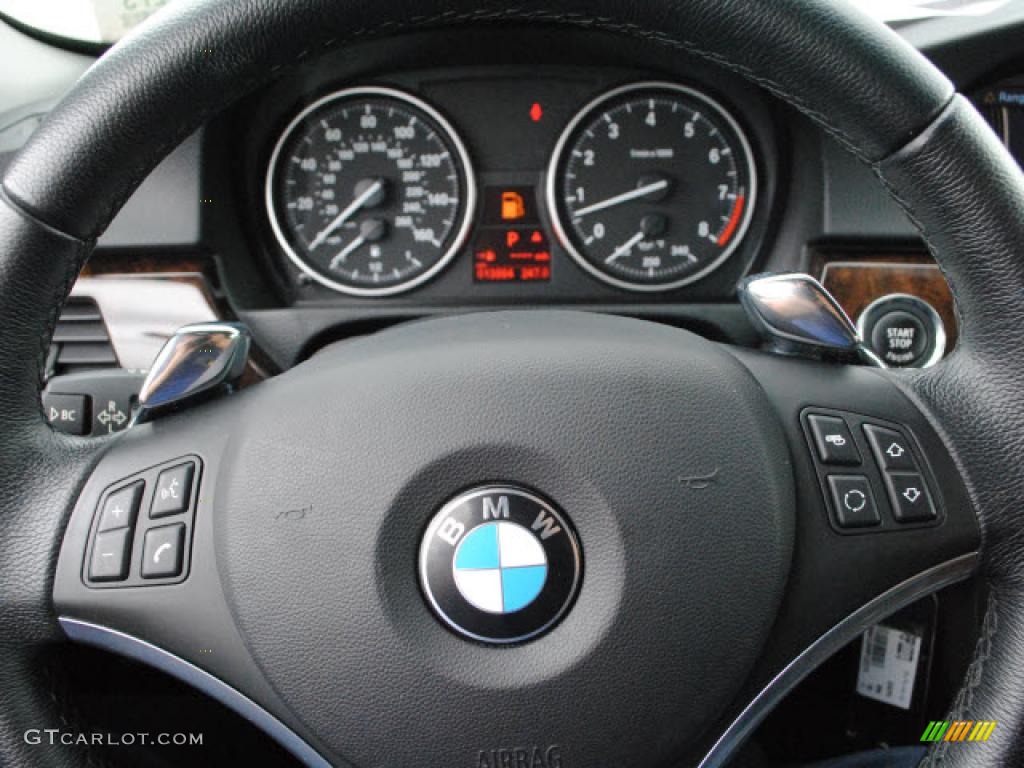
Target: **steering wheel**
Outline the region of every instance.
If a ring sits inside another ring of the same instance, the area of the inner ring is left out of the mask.
[[[26,728],[73,727],[35,661],[39,648],[71,637],[146,661],[179,676],[240,711],[310,765],[636,766],[722,764],[780,698],[819,662],[889,612],[980,570],[991,590],[976,656],[949,718],[1000,723],[984,745],[939,745],[943,765],[1017,765],[1024,719],[1019,669],[1024,633],[1024,477],[1018,460],[1024,441],[1021,332],[1024,316],[1024,177],[975,111],[927,61],[887,29],[837,0],[524,0],[512,6],[488,0],[202,1],[168,8],[102,58],[51,114],[6,170],[0,207],[0,562],[0,764],[12,766],[86,765],[84,748],[27,744]],[[949,359],[925,371],[899,372],[788,359],[713,343],[683,331],[628,319],[569,312],[493,313],[417,323],[330,348],[289,372],[237,394],[96,442],[54,433],[40,410],[40,371],[61,305],[99,235],[135,187],[170,149],[219,110],[291,65],[356,40],[443,26],[515,23],[594,28],[639,37],[672,54],[694,52],[755,82],[807,115],[869,166],[915,223],[953,288],[960,314],[960,343]],[[437,619],[419,565],[425,536],[460,525],[431,519],[465,492],[499,486],[535,492],[576,538],[578,562],[549,561],[550,579],[571,566],[574,578],[549,628],[517,644],[471,641]],[[187,568],[176,582],[120,588],[92,578],[90,556],[104,500],[141,482],[131,566],[134,580],[144,530],[184,519]],[[834,476],[807,426],[817,412],[846,421],[866,478],[886,519],[874,528],[845,528]],[[878,488],[894,478],[869,428],[902,439],[934,513],[910,523]],[[189,510],[154,521],[151,503],[160,470],[191,467]]]

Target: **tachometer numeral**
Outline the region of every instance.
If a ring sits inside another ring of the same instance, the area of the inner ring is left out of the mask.
[[[741,242],[752,215],[756,180],[750,145],[735,120],[710,98],[686,87],[663,83],[643,83],[614,90],[583,109],[572,121],[558,143],[548,173],[548,204],[559,238],[580,265],[606,282],[631,290],[668,290],[696,281],[722,264]]]

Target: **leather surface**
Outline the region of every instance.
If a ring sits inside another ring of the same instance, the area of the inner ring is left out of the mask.
[[[926,762],[932,766],[1015,766],[1024,763],[1024,584],[1024,473],[1020,458],[1024,452],[1024,353],[1021,330],[1024,325],[1024,186],[1014,161],[968,101],[959,96],[932,128],[903,151],[879,165],[878,170],[915,221],[950,281],[960,312],[960,343],[954,354],[935,368],[905,375],[906,388],[946,435],[978,509],[984,542],[984,572],[991,589],[990,605],[975,659],[951,719],[999,721],[989,742],[961,750],[940,743]]]
[[[79,733],[83,731],[68,690],[47,656],[56,652],[56,646],[41,649],[34,646],[4,646],[0,647],[0,751],[4,766],[44,766],[48,768],[72,768],[83,765],[99,768],[103,763],[94,750],[78,745],[55,747],[49,744],[50,735],[44,732],[49,729],[57,729],[65,733]],[[33,743],[37,738],[42,743]]]
[[[56,683],[43,676],[34,648],[62,639],[51,604],[52,581],[62,534],[80,484],[105,441],[91,442],[56,434],[44,424],[39,400],[41,364],[59,308],[89,249],[88,245],[42,229],[0,199],[0,341],[0,579],[0,766],[72,766],[84,756],[74,749],[27,745],[22,735],[27,728],[61,728],[68,720],[68,710],[53,706],[61,699],[54,693]]]
[[[352,40],[442,24],[517,21],[605,28],[633,35],[705,56],[747,77],[804,111],[863,160],[879,160],[911,138],[940,112],[952,94],[949,84],[895,36],[835,0],[664,0],[630,3],[612,0],[525,0],[514,9],[490,0],[351,0],[347,2],[263,0],[227,3],[210,0],[170,9],[104,58],[82,81],[8,168],[2,186],[18,205],[71,237],[61,236],[0,204],[0,422],[4,425],[0,457],[0,582],[5,586],[0,611],[0,650],[47,641],[56,631],[49,603],[49,582],[61,531],[78,483],[99,448],[48,432],[38,406],[39,363],[59,307],[96,234],[158,160],[213,112],[293,63]],[[904,382],[944,428],[970,484],[986,532],[986,570],[995,594],[985,635],[959,710],[970,716],[1001,721],[990,744],[934,756],[939,765],[1018,765],[1024,706],[1020,661],[1024,644],[1020,502],[1024,491],[1018,463],[1024,435],[1019,337],[1024,321],[1024,279],[1018,249],[1024,238],[1024,179],[965,104],[957,103],[930,134],[877,168],[919,223],[951,279],[965,320],[961,348],[950,361]],[[3,671],[5,713],[0,738],[0,765],[72,765],[80,758],[67,750],[26,749],[20,732],[59,714],[40,693],[28,655],[14,654]]]
[[[815,119],[845,146],[865,160],[879,159],[917,134],[951,98],[952,86],[902,39],[843,2],[832,0],[668,0],[633,2],[618,0],[525,0],[511,5],[503,0],[306,0],[248,0],[183,4],[159,15],[108,53],[83,78],[8,167],[2,183],[8,194],[47,223],[82,238],[96,238],[131,192],[164,155],[217,111],[290,65],[355,40],[444,25],[525,22],[568,25],[620,32],[663,45],[667,56],[676,48],[698,53],[758,83]]]

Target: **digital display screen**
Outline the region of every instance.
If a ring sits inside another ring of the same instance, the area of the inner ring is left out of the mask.
[[[474,248],[474,281],[478,283],[520,283],[549,281],[551,276],[551,254],[547,235],[540,226],[535,188],[530,186],[485,187],[483,201],[483,220]]]
[[[1021,165],[1024,165],[1024,86],[994,88],[983,93],[981,97],[981,103],[988,118],[1004,143]]]
[[[493,229],[482,231],[477,240],[474,256],[474,278],[476,282],[534,282],[551,280],[551,256],[547,238],[540,229]]]

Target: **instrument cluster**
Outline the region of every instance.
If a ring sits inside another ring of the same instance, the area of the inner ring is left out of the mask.
[[[767,211],[760,183],[769,163],[763,145],[735,100],[699,83],[639,76],[599,84],[572,74],[529,87],[510,78],[428,82],[420,88],[377,82],[326,88],[288,112],[269,139],[261,190],[272,253],[282,258],[300,281],[349,298],[370,299],[412,295],[456,271],[459,290],[472,292],[471,286],[511,285],[549,298],[561,272],[575,288],[589,285],[596,298],[679,297],[679,290],[701,285],[739,259],[719,288],[727,293],[757,257],[752,224]]]

